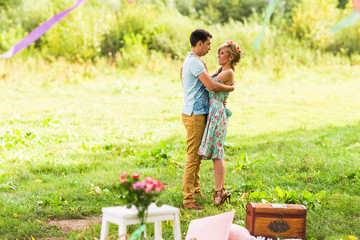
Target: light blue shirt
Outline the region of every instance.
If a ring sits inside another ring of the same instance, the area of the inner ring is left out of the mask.
[[[193,112],[195,116],[197,115],[208,114],[209,108],[209,96],[208,92],[202,82],[199,80],[198,75],[206,71],[205,67],[201,60],[195,57],[190,57],[196,53],[189,51],[183,65],[182,76],[182,84],[184,91],[184,104],[182,109],[182,113],[190,116]]]

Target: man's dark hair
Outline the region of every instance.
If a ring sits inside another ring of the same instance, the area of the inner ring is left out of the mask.
[[[203,29],[197,29],[191,33],[190,38],[190,42],[192,47],[195,47],[198,42],[201,41],[203,43],[209,38],[207,37],[212,38],[212,35],[207,31]]]

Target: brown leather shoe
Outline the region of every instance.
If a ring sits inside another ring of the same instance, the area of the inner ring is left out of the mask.
[[[204,196],[200,193],[202,192],[195,192],[194,195],[196,197],[202,197]]]
[[[205,208],[195,201],[194,201],[190,203],[183,204],[183,208],[186,209],[200,210],[204,210]]]

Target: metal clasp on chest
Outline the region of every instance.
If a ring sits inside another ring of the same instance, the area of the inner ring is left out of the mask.
[[[274,221],[270,223],[267,227],[268,228],[272,231],[276,233],[282,233],[287,231],[291,228],[290,227],[285,221]]]

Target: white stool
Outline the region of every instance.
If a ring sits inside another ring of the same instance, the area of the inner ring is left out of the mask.
[[[118,232],[118,236],[126,234],[126,230],[127,226],[140,223],[137,214],[138,212],[135,206],[132,206],[132,208],[128,208],[125,206],[120,206],[116,207],[110,207],[102,208],[102,222],[100,240],[104,240],[107,238],[109,229],[109,223],[113,223],[119,225]],[[173,220],[173,232],[175,240],[181,240],[180,222],[179,213],[179,209],[168,205],[162,205],[161,207],[157,207],[155,203],[152,203],[149,207],[147,212],[147,216],[145,220],[146,223],[150,223],[153,222],[155,227],[155,240],[162,240],[162,236],[161,221]]]

